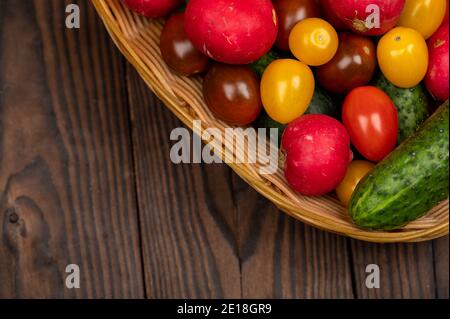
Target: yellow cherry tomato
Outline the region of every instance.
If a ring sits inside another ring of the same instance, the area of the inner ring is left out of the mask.
[[[375,166],[375,165],[367,161],[356,160],[349,164],[345,178],[339,185],[336,190],[337,195],[340,201],[347,207],[350,201],[352,195],[358,184]]]
[[[428,49],[425,41],[421,34],[413,29],[402,27],[396,27],[384,35],[379,41],[377,49],[378,62],[381,69],[386,78],[393,84],[402,88],[410,88],[416,86],[422,81],[426,74],[428,66]]]
[[[327,63],[333,58],[337,51],[339,42],[337,33],[331,24],[322,19],[316,18],[307,18],[296,24],[292,30],[289,37],[289,43],[290,49],[296,58],[308,65],[313,66],[319,66]]]
[[[446,2],[449,0],[406,0],[404,9],[403,10],[398,25],[400,26],[412,28],[421,33],[424,38],[427,39],[438,29],[444,19],[446,7]]]
[[[266,111],[271,118],[279,123],[286,124],[303,115],[311,102],[313,96],[315,85],[314,77],[310,68],[303,63],[292,59],[279,59],[271,63],[266,69],[261,80],[261,96],[263,105]]]

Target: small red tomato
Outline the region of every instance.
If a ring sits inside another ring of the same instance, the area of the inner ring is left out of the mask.
[[[209,58],[195,48],[187,36],[184,27],[184,15],[182,12],[181,14],[177,14],[168,19],[162,31],[160,41],[160,48],[162,57],[166,64],[174,70],[182,75],[189,76],[203,72],[207,70],[210,61]]]
[[[298,22],[308,18],[316,17],[320,17],[320,12],[316,0],[277,0],[273,2],[278,18],[279,26],[278,37],[277,35],[276,45],[279,49],[289,51],[289,36],[292,29]]]
[[[446,101],[449,97],[449,24],[443,24],[427,42],[429,51],[429,65],[425,79],[425,83],[428,90],[438,101]]]
[[[378,162],[382,160],[396,147],[398,132],[398,115],[394,104],[387,94],[375,87],[369,86],[355,88],[347,96],[344,102],[343,109],[343,122],[349,133],[352,143],[361,154],[367,159],[374,162]]]
[[[204,80],[203,85],[203,92],[206,103],[213,114],[218,118],[230,124],[238,125],[242,126],[247,125],[255,121],[262,109],[262,103],[260,95],[260,81],[256,74],[247,66],[236,66],[217,63],[211,67]]]
[[[338,121],[328,116],[319,114],[309,114],[301,117],[290,123],[284,132],[282,139],[282,147],[286,155],[285,164],[285,176],[287,181],[295,190],[304,195],[309,196],[318,196],[323,195],[335,189],[345,176],[348,164],[352,159],[352,153],[350,149],[350,138],[344,126]]]
[[[158,18],[163,17],[174,11],[178,7],[182,4],[183,0],[124,0],[124,4],[129,8],[134,11],[144,16],[151,18]]]

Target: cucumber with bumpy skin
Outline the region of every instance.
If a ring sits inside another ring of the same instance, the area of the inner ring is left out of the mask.
[[[332,99],[326,92],[325,90],[320,87],[316,85],[314,93],[312,100],[305,113],[306,114],[321,114],[330,116],[334,118],[338,119],[340,114],[340,109]]]
[[[268,66],[270,64],[274,61],[278,59],[289,58],[293,58],[292,54],[288,52],[286,52],[276,49],[272,49],[258,60],[248,65],[257,75],[261,78],[265,70]]]
[[[399,228],[422,216],[430,209],[448,197],[449,191],[449,106],[448,101],[432,116],[428,119],[422,127],[395,150],[383,161],[376,166],[373,171],[360,182],[352,196],[349,208],[349,213],[355,224],[363,228],[377,230],[391,230]]]
[[[408,137],[413,134],[428,117],[429,116],[428,109],[428,99],[423,88],[420,84],[412,88],[406,89],[396,87],[386,79],[382,73],[380,73],[375,83],[375,85],[386,93],[392,100],[398,112],[399,124],[399,129],[398,142],[401,143]]]

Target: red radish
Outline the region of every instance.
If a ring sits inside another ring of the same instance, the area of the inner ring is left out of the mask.
[[[326,115],[315,114],[313,115],[305,115],[290,123],[283,134],[282,143],[282,147],[286,154],[285,167],[285,175],[288,182],[293,188],[303,195],[312,196],[318,196],[323,195],[335,189],[345,176],[348,165],[352,159],[353,155],[350,149],[350,138],[344,126],[338,121]]]
[[[217,61],[230,64],[247,64],[257,60],[270,50],[276,40],[278,29],[278,23],[276,13],[271,1],[267,0],[190,0],[185,13],[185,27],[188,36],[196,48]]]
[[[123,0],[124,4],[129,8],[134,11],[144,16],[151,18],[156,18],[163,17],[167,15],[173,11],[182,4],[183,0]]]
[[[449,24],[443,24],[427,42],[429,51],[429,65],[426,77],[425,78],[425,83],[428,90],[437,100],[444,101],[449,98]]]
[[[405,0],[328,0],[329,10],[334,11],[339,18],[346,23],[349,28],[355,32],[365,35],[374,36],[378,36],[384,34],[394,27],[399,19],[402,11],[405,4]],[[379,22],[378,26],[375,24]]]
[[[332,24],[335,29],[339,31],[343,31],[348,29],[347,25],[338,17],[332,8],[329,3],[329,2],[333,0],[318,0],[322,13],[327,21],[331,24]]]

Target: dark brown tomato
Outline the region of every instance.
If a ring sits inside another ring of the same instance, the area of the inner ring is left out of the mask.
[[[285,50],[289,50],[289,36],[292,29],[298,22],[303,20],[307,18],[316,17],[320,17],[320,11],[316,0],[277,0],[273,2],[278,17],[279,23],[279,29],[277,38],[276,42],[276,46],[280,49]]]
[[[203,92],[205,100],[209,108],[216,117],[230,124],[239,125],[243,126],[252,123],[258,116],[262,108],[262,104],[260,96],[260,82],[256,74],[248,66],[237,66],[221,64],[217,63],[212,66],[205,78],[203,84]]]
[[[345,94],[349,92],[354,88],[368,84],[371,80],[374,74],[377,65],[376,52],[376,47],[370,38],[350,33],[341,33],[339,36],[339,47],[337,52],[333,59],[328,63],[317,68],[316,73],[317,79],[324,88],[333,93],[340,94]]]
[[[160,42],[160,48],[162,57],[166,64],[175,71],[185,76],[189,76],[204,72],[208,69],[210,62],[209,58],[195,48],[187,36],[184,27],[184,15],[182,12],[181,14],[177,14],[168,19],[162,31]]]
[[[321,12],[325,20],[329,22],[337,31],[341,31],[348,30],[348,28],[346,24],[339,18],[335,12],[331,7],[329,3],[334,0],[316,0],[318,1]]]

